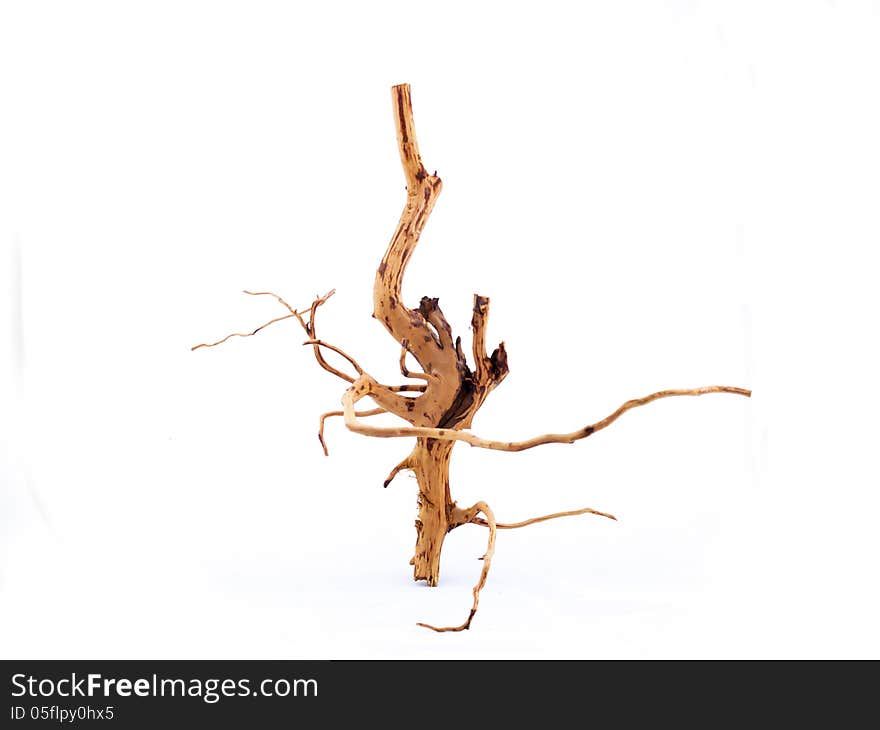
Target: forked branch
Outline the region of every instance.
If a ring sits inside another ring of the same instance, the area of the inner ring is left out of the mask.
[[[390,386],[381,384],[369,377],[355,359],[339,347],[317,338],[315,321],[317,308],[326,303],[336,290],[331,290],[325,295],[316,297],[308,308],[301,310],[295,310],[281,297],[273,292],[265,291],[256,292],[245,289],[243,293],[253,296],[272,296],[288,310],[289,314],[275,318],[248,333],[233,333],[215,342],[196,345],[191,350],[212,347],[222,344],[233,337],[250,337],[274,323],[288,319],[295,318],[309,337],[303,344],[311,346],[317,362],[326,371],[349,383],[354,383],[358,377],[368,378],[373,386],[371,396],[383,410],[408,420],[407,416],[413,409],[412,399],[397,395],[401,392],[410,392],[423,393],[427,386],[422,384],[406,384]],[[322,347],[331,350],[347,361],[355,370],[357,376],[351,376],[327,362],[322,353]],[[308,312],[308,321],[303,317]]]
[[[213,347],[224,343],[232,337],[248,337],[256,334],[270,325],[291,318],[295,318],[311,340],[304,343],[313,345],[313,351],[317,361],[324,370],[350,383],[354,382],[355,378],[339,370],[328,363],[324,358],[320,350],[322,346],[337,352],[354,366],[358,376],[364,372],[351,357],[335,346],[317,340],[315,332],[315,313],[318,307],[325,303],[336,291],[332,290],[323,296],[318,296],[312,303],[309,308],[299,311],[295,310],[281,297],[273,292],[264,291],[256,292],[245,289],[243,293],[253,296],[272,296],[288,310],[289,314],[274,319],[247,333],[233,333],[215,342],[199,344],[190,349],[194,350],[204,347]],[[308,322],[301,316],[309,312],[309,318]]]

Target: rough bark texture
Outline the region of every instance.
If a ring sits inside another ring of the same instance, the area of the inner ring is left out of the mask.
[[[487,547],[468,618],[460,625],[440,628],[426,624],[419,624],[439,632],[468,630],[476,611],[493,555],[497,529],[512,529],[563,516],[590,514],[616,519],[611,515],[588,508],[551,514],[515,523],[497,523],[490,507],[482,501],[461,509],[452,498],[449,483],[450,456],[457,440],[475,447],[514,452],[552,443],[572,443],[591,436],[611,424],[627,411],[665,397],[729,393],[750,396],[748,389],[724,386],[662,391],[624,402],[617,410],[599,421],[569,433],[546,434],[518,442],[483,439],[469,432],[475,414],[508,372],[507,354],[503,342],[489,354],[485,343],[490,299],[476,294],[473,301],[471,363],[439,307],[438,298],[423,297],[416,308],[406,307],[401,298],[403,276],[443,185],[439,177],[426,171],[420,156],[413,119],[409,85],[403,84],[391,88],[399,151],[407,186],[407,199],[398,224],[374,278],[374,315],[401,346],[400,367],[402,376],[419,382],[384,386],[369,375],[348,353],[318,338],[315,326],[316,311],[334,292],[314,300],[310,307],[297,311],[272,292],[245,292],[275,297],[289,312],[249,332],[235,333],[210,344],[197,345],[194,349],[219,345],[234,336],[248,337],[277,321],[295,318],[308,336],[304,344],[310,346],[320,367],[350,384],[342,398],[343,409],[322,414],[318,434],[325,453],[324,424],[327,417],[343,416],[347,429],[363,435],[385,438],[413,438],[416,442],[411,452],[393,468],[384,482],[386,487],[400,471],[411,470],[418,482],[418,510],[415,551],[411,561],[414,579],[435,587],[439,581],[441,552],[446,534],[461,525],[472,524],[488,527]],[[361,418],[390,413],[409,423],[405,426],[390,427],[366,425]],[[346,360],[355,372],[354,376],[329,364],[322,355],[324,349],[332,350]],[[378,407],[356,412],[355,403],[365,397],[372,399]],[[406,364],[409,356],[418,364],[418,370],[410,370]]]
[[[488,297],[474,296],[473,336],[475,369],[471,370],[461,347],[461,338],[453,338],[452,329],[441,311],[437,298],[423,297],[416,309],[407,308],[401,300],[401,289],[405,270],[442,187],[441,178],[427,172],[421,160],[413,120],[409,85],[399,85],[392,88],[399,151],[407,185],[407,200],[396,230],[376,273],[374,289],[374,315],[402,347],[401,369],[404,376],[414,375],[405,366],[405,356],[410,353],[421,369],[425,382],[424,392],[408,401],[401,415],[414,426],[455,430],[469,427],[474,414],[489,393],[507,374],[506,355],[502,344],[490,358],[485,352],[484,334],[489,302]],[[449,480],[449,462],[454,442],[420,437],[408,459],[419,485],[419,515],[416,522],[417,538],[413,560],[414,578],[435,586],[439,580],[440,554],[446,533],[455,526],[449,519],[456,506],[450,495]]]
[[[417,534],[413,563],[415,580],[425,580],[429,586],[436,586],[439,580],[440,559],[444,538],[450,527],[450,504],[449,467],[453,442],[446,442],[433,439],[418,439],[413,455],[415,473],[419,489],[418,502],[418,517],[415,523]]]

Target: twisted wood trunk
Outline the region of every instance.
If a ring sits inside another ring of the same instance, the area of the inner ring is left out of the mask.
[[[405,270],[442,187],[441,178],[427,172],[421,161],[414,127],[409,86],[404,84],[391,88],[399,150],[407,184],[407,200],[398,225],[376,274],[374,289],[374,315],[402,347],[401,368],[403,375],[424,380],[424,390],[416,399],[399,396],[403,402],[394,410],[414,426],[454,430],[470,427],[473,416],[488,394],[508,373],[503,342],[489,357],[485,348],[485,328],[489,304],[488,298],[475,296],[472,324],[474,370],[470,367],[462,350],[460,337],[453,339],[452,331],[435,298],[423,297],[417,309],[407,308],[401,301],[401,288]],[[449,494],[449,464],[454,441],[418,438],[414,449],[395,471],[407,468],[414,471],[419,486],[416,548],[413,560],[414,578],[435,586],[439,580],[440,554],[446,533],[461,524],[462,515]],[[409,372],[405,361],[410,354],[420,366],[421,372]]]
[[[413,454],[414,468],[419,490],[418,501],[418,517],[415,523],[417,534],[413,563],[415,580],[425,580],[429,586],[436,586],[439,580],[440,559],[444,538],[450,527],[451,512],[454,506],[450,495],[449,478],[449,463],[454,442],[447,442],[430,439],[419,439]]]

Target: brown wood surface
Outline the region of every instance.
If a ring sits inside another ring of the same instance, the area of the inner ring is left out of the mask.
[[[750,396],[750,390],[727,386],[666,390],[627,401],[605,418],[572,432],[540,435],[523,441],[502,441],[480,438],[469,431],[475,414],[508,373],[507,353],[503,342],[489,354],[485,343],[490,301],[487,296],[473,295],[471,363],[434,297],[423,296],[417,307],[410,308],[401,300],[403,277],[443,186],[439,176],[428,173],[421,160],[414,124],[410,87],[404,84],[392,87],[392,101],[399,150],[407,187],[407,197],[400,220],[375,275],[373,315],[402,347],[399,362],[402,377],[415,381],[397,385],[383,385],[363,370],[356,360],[342,349],[317,337],[315,325],[316,312],[334,292],[315,299],[309,307],[298,311],[273,292],[245,292],[275,297],[289,312],[247,333],[233,333],[216,342],[197,345],[193,349],[216,346],[235,336],[250,337],[272,323],[295,318],[308,336],[304,344],[311,348],[320,367],[350,384],[342,398],[343,409],[321,415],[318,436],[326,454],[323,425],[328,417],[342,416],[348,430],[371,437],[415,439],[412,450],[391,470],[384,483],[386,487],[400,471],[411,470],[418,483],[418,511],[414,554],[411,560],[414,579],[435,587],[439,582],[442,547],[447,533],[462,525],[473,524],[489,528],[488,542],[469,615],[461,625],[445,627],[418,624],[439,632],[468,630],[475,615],[493,557],[497,529],[512,529],[559,517],[589,514],[615,519],[612,515],[589,508],[555,513],[515,523],[497,523],[492,509],[482,500],[467,508],[459,507],[452,497],[449,482],[450,459],[457,440],[475,447],[513,452],[553,443],[574,443],[604,429],[629,410],[662,398],[727,393]],[[393,414],[407,423],[399,426],[373,426],[360,419],[381,414]],[[322,356],[326,348],[346,359],[354,374],[337,369]],[[354,405],[365,396],[375,402],[375,407],[357,412]],[[410,355],[420,369],[411,371],[406,363]]]

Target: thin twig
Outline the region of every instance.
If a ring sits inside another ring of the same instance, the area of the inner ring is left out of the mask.
[[[313,301],[309,311],[309,325],[307,331],[310,337],[315,338],[317,337],[314,324],[316,311],[318,307],[324,304],[329,298],[335,294],[335,289],[333,289],[323,296],[324,297],[319,296]]]
[[[248,290],[243,290],[243,293],[254,296],[268,295],[273,297],[278,301],[293,314],[303,315],[310,310],[306,309],[298,312],[291,307],[285,300],[274,292],[266,291],[255,292]]]
[[[191,347],[192,351],[205,347],[205,348],[212,347],[225,343],[228,340],[233,337],[249,337],[257,334],[258,332],[272,324],[284,320],[297,316],[296,312],[273,319],[258,327],[251,332],[245,333],[233,333],[228,335],[222,339],[212,343],[204,343]]]
[[[315,324],[315,316],[317,308],[322,305],[336,292],[334,288],[322,297],[318,296],[312,303],[309,309],[309,319],[308,323],[299,320],[310,339],[310,343],[303,344],[313,344],[313,352],[317,362],[323,369],[350,383],[354,382],[354,379],[331,365],[325,360],[319,348],[323,345],[341,354],[354,365],[358,374],[362,374],[363,372],[350,357],[337,348],[323,343],[317,339]]]
[[[560,512],[538,517],[515,523],[496,523],[496,529],[514,529],[549,520],[561,517],[591,514],[608,518],[615,521],[618,519],[614,515],[602,512],[589,508],[585,508],[577,510]],[[474,517],[469,523],[485,526],[488,526],[487,521],[478,517]]]
[[[315,339],[311,339],[301,343],[304,345],[312,345],[317,349],[320,347],[324,347],[338,354],[349,362],[355,369],[358,374],[363,376],[364,372],[360,365],[350,356],[338,347],[320,340]],[[334,368],[326,364],[321,364],[327,369],[329,369],[340,377],[353,383],[355,379],[348,376]]]

